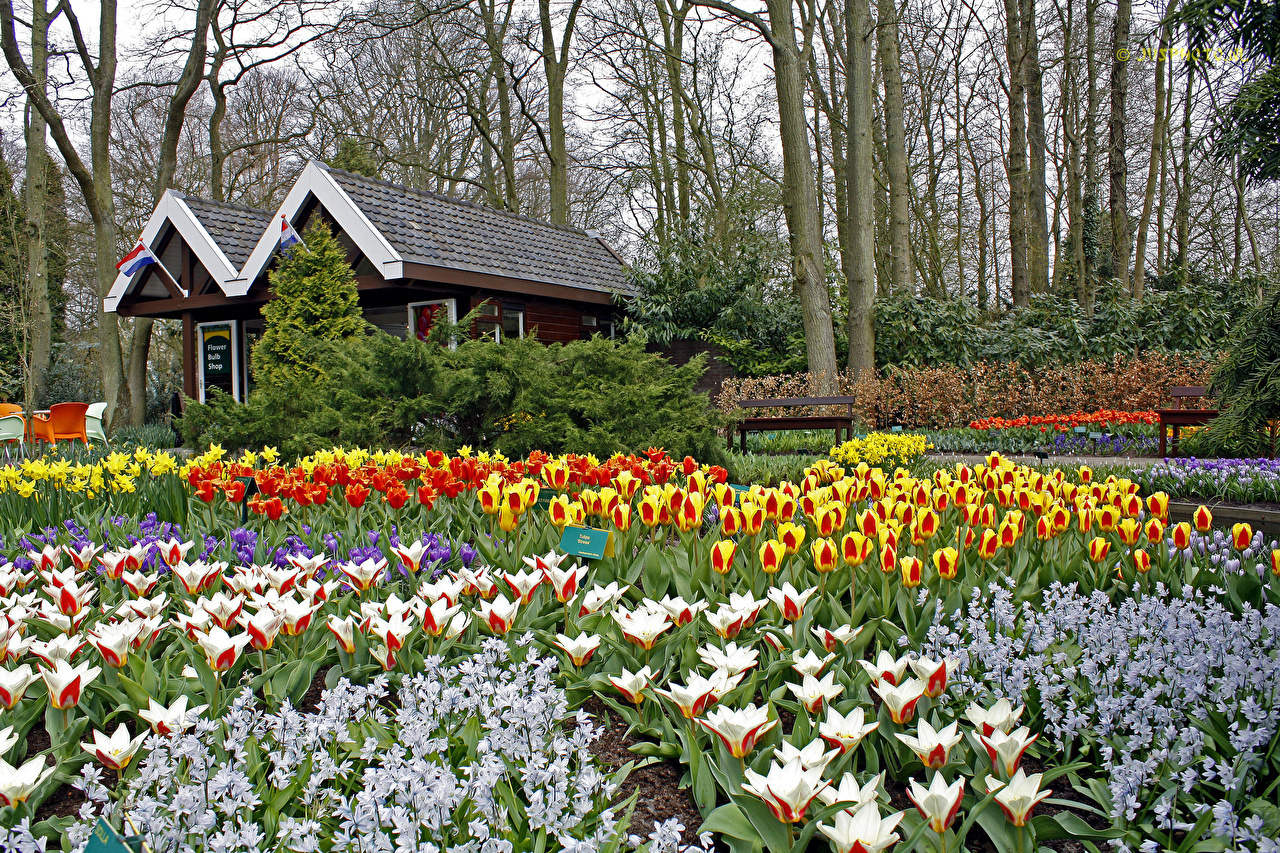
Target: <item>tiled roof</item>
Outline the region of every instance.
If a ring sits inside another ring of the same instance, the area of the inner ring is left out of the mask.
[[[183,201],[238,271],[242,268],[273,217],[273,213],[243,206],[206,200],[191,196],[184,196]]]
[[[412,189],[330,168],[334,180],[407,262],[629,295],[637,293],[623,264],[599,238],[580,230],[552,224],[443,195]]]

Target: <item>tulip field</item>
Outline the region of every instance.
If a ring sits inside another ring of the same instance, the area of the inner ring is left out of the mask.
[[[1203,506],[1192,522],[1171,523],[1168,496],[1116,475],[1097,479],[1088,468],[1039,472],[991,455],[982,465],[886,470],[836,454],[777,487],[731,483],[725,470],[653,449],[638,455],[504,458],[463,448],[458,455],[336,450],[287,463],[270,449],[233,458],[216,447],[186,462],[145,450],[85,462],[47,457],[0,468],[0,851],[102,850],[103,838],[124,839],[120,851],[665,851],[710,849],[757,853],[999,850],[1280,851],[1280,545],[1242,524],[1222,529]],[[630,776],[666,766],[697,821],[652,815]],[[594,749],[604,727],[624,726],[630,761],[609,766]]]

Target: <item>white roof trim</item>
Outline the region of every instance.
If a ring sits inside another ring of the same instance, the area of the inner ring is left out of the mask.
[[[309,197],[314,197],[352,240],[369,261],[375,265],[387,280],[402,278],[404,260],[379,230],[374,226],[351,198],[343,191],[323,164],[316,160],[310,160],[276,213],[240,272],[224,289],[228,296],[243,296],[267,267],[279,244],[280,227],[276,224],[283,215],[292,224]]]
[[[228,293],[228,285],[236,276],[236,269],[185,202],[184,194],[172,189],[166,189],[140,235],[141,241],[159,257],[155,244],[163,234],[165,223],[171,223],[224,293]],[[103,303],[105,312],[115,312],[122,298],[147,272],[145,268],[132,276],[118,275]]]

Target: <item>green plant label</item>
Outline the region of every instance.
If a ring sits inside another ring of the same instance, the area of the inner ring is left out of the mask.
[[[1089,438],[1096,441],[1101,439],[1104,435],[1100,432],[1089,432]]]
[[[1087,428],[1083,426],[1078,426],[1074,428],[1074,432],[1078,434],[1084,434],[1087,432]]]
[[[85,849],[85,853],[141,853],[142,847],[142,837],[133,836],[124,838],[110,826],[104,818],[100,818],[96,825]]]
[[[900,433],[903,431],[903,427],[900,425],[892,426],[890,431],[894,433]]]
[[[553,498],[553,494],[548,491],[540,490],[539,495],[533,506],[533,508],[544,511],[548,511],[551,502]]]
[[[568,526],[564,529],[558,549],[570,555],[590,559],[600,559],[607,556],[611,558],[614,554],[613,535],[611,531],[591,528]]]
[[[736,492],[749,492],[750,488],[751,487],[743,485],[735,484],[729,484],[730,488]]]

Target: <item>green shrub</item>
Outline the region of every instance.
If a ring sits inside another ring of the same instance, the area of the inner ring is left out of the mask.
[[[1181,448],[1186,452],[1202,456],[1254,457],[1271,452],[1268,422],[1280,418],[1280,287],[1273,287],[1260,303],[1249,312],[1233,331],[1231,348],[1227,357],[1213,374],[1210,391],[1216,398],[1221,413],[1213,419],[1208,428],[1189,436]]]
[[[348,340],[361,334],[366,325],[361,318],[355,281],[344,250],[323,221],[318,217],[305,234],[305,246],[297,246],[287,252],[269,275],[270,285],[276,298],[262,308],[265,325],[263,336],[254,347],[252,361],[255,380],[261,384],[279,384],[295,378],[315,378],[317,369],[316,349],[327,342]]]
[[[679,367],[645,351],[640,341],[620,343],[601,338],[546,346],[530,338],[499,343],[467,340],[454,349],[376,332],[365,337],[315,346],[315,378],[291,378],[275,385],[259,385],[241,406],[225,395],[214,395],[207,404],[190,403],[179,427],[187,444],[197,447],[213,441],[227,448],[273,445],[286,455],[299,455],[335,445],[455,448],[464,445],[497,450],[515,458],[533,451],[593,453],[600,457],[659,445],[678,457],[687,454],[712,463],[724,457],[717,430],[721,417],[693,387],[704,367],[702,358]]]

